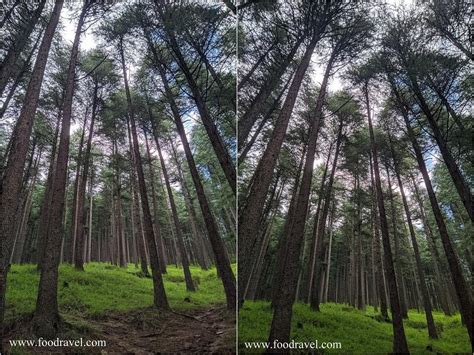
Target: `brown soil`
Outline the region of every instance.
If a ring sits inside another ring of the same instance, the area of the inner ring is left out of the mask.
[[[72,339],[67,334],[75,333],[75,338],[106,340],[107,344],[106,348],[28,348],[17,348],[19,353],[80,353],[123,354],[192,353],[211,353],[226,354],[235,353],[235,315],[224,308],[208,308],[208,309],[180,312],[162,312],[152,309],[146,309],[125,313],[111,313],[103,317],[92,319],[76,318],[67,326],[71,329],[59,335],[59,339]],[[8,344],[8,339],[32,339],[35,337],[25,335],[25,327],[18,324],[6,335]],[[77,323],[84,325],[86,329],[82,335],[78,335]]]

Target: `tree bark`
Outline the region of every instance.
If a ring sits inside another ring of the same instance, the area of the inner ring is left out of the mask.
[[[267,80],[257,94],[246,111],[239,119],[238,126],[238,145],[240,150],[246,142],[252,128],[259,115],[260,115],[265,106],[266,101],[270,95],[274,90],[293,59],[302,43],[305,38],[302,36],[296,40],[287,56],[278,64],[274,71],[270,71],[270,80]]]
[[[262,215],[262,211],[261,207],[264,203],[271,181],[273,173],[287,129],[300,87],[310,62],[311,56],[320,37],[314,36],[307,48],[290,86],[283,106],[278,117],[269,142],[265,151],[259,162],[252,179],[253,183],[246,199],[240,208],[239,229],[239,283],[242,290],[248,282],[250,274],[250,267],[252,260],[255,260],[255,252],[253,247],[258,236],[258,231],[259,225]],[[243,300],[239,300],[240,305]]]
[[[328,182],[323,194],[320,198],[324,198],[324,201],[322,209],[320,213],[319,220],[314,222],[313,234],[316,241],[314,253],[315,253],[314,264],[315,262],[313,277],[311,284],[312,286],[309,292],[311,292],[310,302],[310,306],[312,310],[320,311],[319,306],[320,277],[321,273],[323,259],[325,251],[324,242],[326,222],[330,207],[332,193],[332,189],[334,182],[335,174],[337,167],[338,158],[342,141],[342,136],[343,122],[341,118],[339,123],[338,134],[336,140],[336,144],[332,167]]]
[[[179,251],[180,251],[181,259],[186,285],[186,289],[189,291],[196,291],[189,267],[189,261],[184,242],[181,225],[179,219],[177,210],[171,186],[169,181],[169,177],[157,135],[156,127],[154,127],[153,132],[154,137],[158,152],[167,191],[169,199],[172,212],[172,215],[176,233]],[[148,143],[147,144],[147,151],[150,159]],[[153,119],[151,116],[150,118],[153,123]],[[153,126],[155,126],[154,122]]]
[[[433,212],[441,238],[442,243],[446,256],[460,306],[460,310],[463,320],[466,325],[472,346],[474,346],[474,328],[472,314],[473,305],[471,292],[462,273],[461,267],[450,237],[432,185],[423,157],[422,151],[414,133],[408,118],[408,113],[404,102],[394,83],[393,79],[389,77],[391,88],[403,117],[407,129],[408,135],[414,149],[419,168],[422,174],[423,178],[428,194]]]
[[[82,251],[84,243],[84,227],[86,222],[85,205],[85,198],[86,186],[89,173],[91,154],[92,141],[95,121],[97,113],[98,97],[98,85],[96,81],[94,85],[91,117],[83,164],[83,169],[78,190],[77,203],[77,220],[76,247],[76,251],[74,263],[77,270],[84,271],[84,260]]]
[[[390,173],[386,165],[386,170],[388,189],[390,205],[392,227],[393,231],[394,245],[394,265],[395,273],[400,292],[399,293],[400,304],[402,317],[407,320],[408,316],[408,310],[407,301],[405,295],[406,293],[403,280],[404,280],[401,265],[401,260],[400,240],[398,232],[396,217],[396,212],[395,205],[393,197],[393,190],[392,190]]]
[[[133,106],[127,77],[125,60],[123,46],[123,38],[121,38],[119,44],[119,49],[125,89],[127,100],[128,116],[128,120],[130,124],[133,143],[133,150],[140,194],[142,204],[143,220],[143,225],[146,238],[148,242],[154,289],[154,306],[160,309],[168,309],[169,307],[162,276],[159,265],[159,257],[157,251],[155,236],[148,200],[141,156],[140,154]],[[156,233],[161,233],[158,229]]]
[[[78,249],[77,248],[78,230],[78,226],[80,222],[79,215],[79,191],[81,186],[82,176],[81,171],[83,148],[86,128],[88,116],[88,108],[86,108],[86,113],[84,118],[79,146],[77,159],[76,174],[74,185],[74,195],[72,204],[71,223],[70,237],[71,241],[71,263],[75,262]]]
[[[406,112],[403,115],[410,139],[415,152],[419,167],[423,177],[438,228],[446,255],[460,305],[460,309],[462,317],[466,325],[472,346],[474,343],[474,331],[472,321],[472,301],[470,291],[463,276],[461,268],[459,264],[458,258],[454,249],[441,211],[424,161],[421,148],[417,142],[409,121]]]
[[[436,340],[438,337],[432,313],[432,309],[423,269],[418,245],[412,221],[410,209],[408,205],[400,175],[399,168],[390,133],[389,134],[389,138],[392,157],[394,164],[394,168],[403,203],[411,240],[413,248],[419,281],[427,323],[429,337]]]
[[[164,88],[165,96],[171,109],[178,133],[182,143],[200,206],[216,261],[217,272],[221,277],[226,295],[227,308],[231,310],[235,309],[236,305],[236,296],[235,277],[231,268],[229,259],[223,242],[219,234],[218,228],[207,199],[199,175],[186,135],[179,111],[172,92],[169,86],[163,66],[161,62],[157,65]]]
[[[13,235],[12,231],[15,224],[15,215],[17,199],[21,185],[21,180],[17,177],[22,175],[28,149],[28,142],[31,135],[34,117],[36,111],[41,85],[48,56],[54,33],[59,20],[60,13],[63,5],[63,0],[57,0],[51,17],[44,34],[26,93],[24,103],[13,136],[14,137],[1,184],[0,197],[0,319],[1,335],[3,340],[3,324],[5,307],[6,278],[9,267],[9,259],[13,242]]]
[[[425,115],[431,128],[435,140],[438,146],[444,161],[459,195],[460,198],[472,221],[474,222],[474,200],[470,189],[450,151],[435,118],[424,97],[416,79],[410,72],[409,74],[409,78],[412,84],[412,88],[417,98],[421,108]]]
[[[201,231],[198,226],[196,212],[195,212],[190,193],[183,174],[182,170],[173,142],[169,141],[173,152],[173,155],[178,172],[178,178],[183,192],[183,196],[188,214],[189,221],[191,226],[191,230],[198,249],[198,260],[200,267],[204,270],[208,270],[210,266],[209,256],[207,252],[205,241]]]
[[[370,110],[368,87],[366,82],[364,86],[365,101],[369,125],[369,130],[375,182],[377,203],[379,212],[385,261],[385,266],[387,274],[389,289],[390,303],[392,314],[393,336],[393,353],[409,353],[405,334],[401,312],[398,290],[392,256],[387,219],[380,176],[380,172],[378,163],[377,148],[375,141]]]
[[[35,10],[31,16],[28,16],[27,22],[23,26],[17,38],[13,42],[1,64],[0,65],[0,96],[2,96],[4,90],[10,78],[15,71],[15,67],[23,50],[28,42],[30,36],[33,31],[35,26],[39,19],[47,0],[41,0],[38,4]],[[53,14],[52,18],[54,18]]]
[[[376,195],[375,181],[373,167],[373,163],[372,154],[369,153],[370,170],[371,178],[372,207],[372,217],[374,225],[373,245],[375,250],[374,254],[375,260],[377,266],[376,279],[377,286],[379,295],[380,309],[381,314],[384,319],[388,319],[388,317],[386,290],[384,280],[384,269],[382,253],[380,243],[380,221],[378,211]]]
[[[62,123],[58,153],[52,186],[52,192],[49,220],[48,236],[46,242],[49,252],[44,254],[41,267],[41,274],[35,313],[33,319],[33,329],[36,335],[46,338],[53,338],[57,333],[60,319],[59,315],[57,295],[58,279],[58,269],[59,265],[62,234],[64,205],[67,176],[67,168],[69,152],[70,130],[70,126],[72,114],[72,104],[75,86],[75,71],[79,48],[80,37],[88,8],[89,6],[88,2],[84,2],[77,25],[68,68],[63,107],[63,112]]]

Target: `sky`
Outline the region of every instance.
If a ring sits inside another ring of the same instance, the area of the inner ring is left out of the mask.
[[[64,31],[62,35],[65,40],[71,44],[72,44],[75,35],[75,31],[77,23],[77,17],[74,17],[69,5],[63,8],[61,16],[61,22],[64,27]],[[96,44],[94,36],[90,30],[81,35],[81,44],[80,46],[81,50],[88,50],[94,48]],[[76,6],[77,4],[75,1],[74,3]]]

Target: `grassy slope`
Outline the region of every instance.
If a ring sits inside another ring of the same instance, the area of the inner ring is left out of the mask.
[[[84,272],[75,271],[73,267],[68,265],[61,265],[59,281],[59,305],[61,313],[66,314],[90,317],[99,316],[110,311],[126,311],[151,306],[153,301],[152,278],[142,278],[137,276],[138,271],[134,265],[129,265],[128,269],[124,269],[104,263],[92,263],[87,265]],[[165,286],[170,306],[175,310],[184,310],[225,303],[225,297],[221,281],[217,278],[215,268],[204,272],[198,267],[191,267],[191,272],[195,281],[198,285],[198,291],[194,293],[186,292],[182,269],[172,266],[168,266],[168,273],[164,275]],[[7,322],[32,312],[35,306],[39,276],[35,265],[13,265],[8,276],[7,305]]]
[[[344,305],[328,303],[330,304],[322,304],[320,313],[313,312],[306,304],[295,304],[292,326],[292,339],[299,342],[316,340],[320,342],[342,342],[342,352],[369,353],[390,353],[392,348],[392,323],[379,322],[372,318],[376,314],[372,307],[368,307],[366,313]],[[459,314],[448,318],[444,314],[437,312],[433,313],[438,329],[442,329],[440,340],[432,340],[428,338],[424,313],[409,311],[409,320],[404,322],[409,348],[412,353],[428,353],[426,348],[429,344],[436,353],[470,353],[470,346],[466,329],[462,326]],[[268,302],[257,301],[259,302],[246,302],[239,316],[239,350],[245,349],[242,343],[252,341],[264,342],[268,340],[268,336],[272,313]]]

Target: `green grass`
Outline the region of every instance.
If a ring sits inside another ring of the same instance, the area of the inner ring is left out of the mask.
[[[373,317],[377,314],[371,306],[364,312],[345,305],[330,303],[321,305],[321,313],[314,312],[307,305],[298,303],[294,307],[292,322],[292,338],[297,342],[305,342],[318,340],[318,342],[339,342],[343,345],[339,352],[348,353],[390,353],[392,349],[392,323],[376,321]],[[415,353],[431,353],[426,348],[431,345],[432,351],[440,353],[470,353],[470,345],[466,328],[462,326],[459,314],[449,317],[439,312],[434,312],[435,323],[441,334],[440,340],[432,340],[428,338],[424,313],[410,310],[409,319],[404,321],[404,325],[410,352]],[[244,351],[244,342],[267,342],[272,316],[269,302],[258,301],[245,303],[239,314],[239,350]]]
[[[153,287],[151,278],[139,277],[139,270],[131,263],[127,269],[104,263],[91,263],[85,266],[85,272],[76,271],[71,265],[60,265],[59,288],[59,307],[62,314],[90,317],[100,316],[111,311],[125,312],[136,309],[152,306],[153,300]],[[217,277],[215,268],[205,271],[197,267],[191,267],[191,272],[194,280],[198,286],[198,292],[187,292],[182,269],[171,266],[167,266],[167,272],[164,276],[165,288],[170,306],[175,310],[187,310],[225,303],[225,296],[221,281]],[[35,265],[13,265],[8,276],[7,299],[7,322],[21,317],[32,312],[35,307],[39,278]]]

